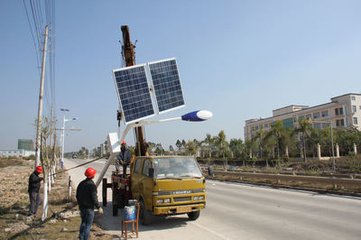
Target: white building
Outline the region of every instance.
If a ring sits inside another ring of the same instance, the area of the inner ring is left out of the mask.
[[[20,149],[16,150],[0,150],[0,157],[28,157],[32,155],[35,155],[35,151]]]
[[[353,127],[360,131],[361,131],[361,94],[350,93],[331,98],[331,102],[311,107],[302,105],[292,105],[273,110],[273,117],[246,120],[244,130],[244,134],[245,140],[250,139],[255,136],[258,130],[262,128],[266,131],[269,130],[272,125],[275,121],[282,121],[284,126],[289,127],[297,127],[298,123],[298,120],[305,118],[312,119],[314,128],[320,128],[329,127],[329,124],[332,124],[332,127]]]

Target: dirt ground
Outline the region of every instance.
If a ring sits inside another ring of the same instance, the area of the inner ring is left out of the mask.
[[[77,239],[79,230],[80,220],[79,212],[74,197],[69,200],[67,186],[68,177],[66,173],[58,174],[54,184],[49,194],[49,199],[48,218],[43,222],[41,221],[42,211],[42,205],[39,207],[37,215],[33,218],[27,216],[28,211],[29,199],[27,191],[28,183],[28,179],[33,170],[34,165],[34,161],[19,159],[0,159],[0,239],[68,239]],[[90,239],[98,239],[102,240],[115,239],[120,239],[115,236],[107,235],[103,233],[101,228],[93,224]],[[40,191],[42,195],[43,190],[41,187]]]

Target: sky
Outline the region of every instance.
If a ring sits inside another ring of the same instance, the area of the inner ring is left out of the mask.
[[[221,0],[129,1],[62,0],[55,2],[55,24],[56,28],[55,43],[55,103],[58,128],[62,125],[63,114],[59,108],[67,108],[66,118],[76,117],[77,121],[67,122],[66,127],[81,128],[76,132],[69,132],[66,136],[65,151],[76,151],[82,147],[92,148],[105,141],[108,133],[125,130],[124,124],[118,129],[116,118],[118,103],[112,70],[122,66],[121,53],[121,25],[129,25],[132,42],[136,42],[136,63],[140,64],[173,57],[177,59],[186,107],[154,118],[156,119],[175,117],[194,110],[205,109],[213,112],[213,118],[204,122],[193,123],[180,121],[159,124],[145,127],[146,140],[162,144],[166,149],[171,145],[175,146],[176,140],[203,140],[207,134],[216,135],[223,129],[228,140],[235,138],[244,138],[243,128],[247,119],[271,117],[273,109],[293,104],[307,105],[311,106],[329,102],[331,97],[349,93],[361,93],[361,29],[361,0],[298,0],[294,1],[280,0]],[[0,5],[0,150],[17,149],[17,139],[35,139],[34,122],[37,116],[40,77],[36,54],[23,2],[19,0],[1,0]],[[128,145],[135,145],[132,131],[127,137]],[[49,109],[50,103],[45,109],[45,114]]]

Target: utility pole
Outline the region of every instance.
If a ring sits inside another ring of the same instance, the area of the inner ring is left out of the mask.
[[[131,42],[130,37],[129,28],[126,24],[120,27],[122,32],[123,38],[123,42],[122,51],[125,62],[127,67],[135,65],[135,50],[134,52],[135,45]],[[144,130],[142,126],[141,126],[134,128],[136,139],[135,154],[138,156],[145,156],[147,150],[145,144],[144,140],[145,141],[143,132]]]
[[[43,105],[44,85],[45,74],[46,56],[47,47],[48,33],[48,26],[46,26],[45,29],[44,43],[43,47],[42,62],[41,72],[40,87],[39,95],[38,112],[37,122],[36,143],[36,154],[35,167],[39,165],[40,161],[40,156],[41,140],[42,120]]]

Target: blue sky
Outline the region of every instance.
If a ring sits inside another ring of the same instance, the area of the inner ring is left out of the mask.
[[[220,1],[210,0],[192,1],[188,0],[176,1],[98,1],[92,0],[76,1],[56,1],[56,19],[55,80],[57,117],[61,123],[63,114],[58,109],[68,107],[71,111],[66,116],[80,118],[66,125],[82,128],[82,132],[70,132],[66,138],[66,150],[77,150],[82,146],[91,148],[105,140],[107,133],[117,131],[116,112],[118,104],[111,70],[121,66],[120,43],[121,36],[120,25],[129,24],[132,41],[136,41],[136,60],[138,64],[173,57],[177,60],[187,107],[160,116],[164,118],[178,116],[190,111],[204,109],[212,111],[214,116],[211,120],[201,123],[175,122],[156,125],[146,127],[146,138],[150,141],[160,143],[166,148],[170,145],[174,146],[177,139],[204,139],[207,133],[217,135],[220,130],[224,130],[228,140],[232,138],[243,138],[243,126],[246,119],[272,116],[272,110],[291,104],[315,105],[329,101],[331,97],[351,92],[360,93],[361,61],[361,1],[306,0],[302,1],[268,0],[248,1],[238,0]],[[17,138],[36,138],[33,123],[37,114],[40,75],[30,31],[22,1],[0,1],[0,90],[0,149],[17,149]],[[133,146],[134,138],[132,132],[126,140]]]

